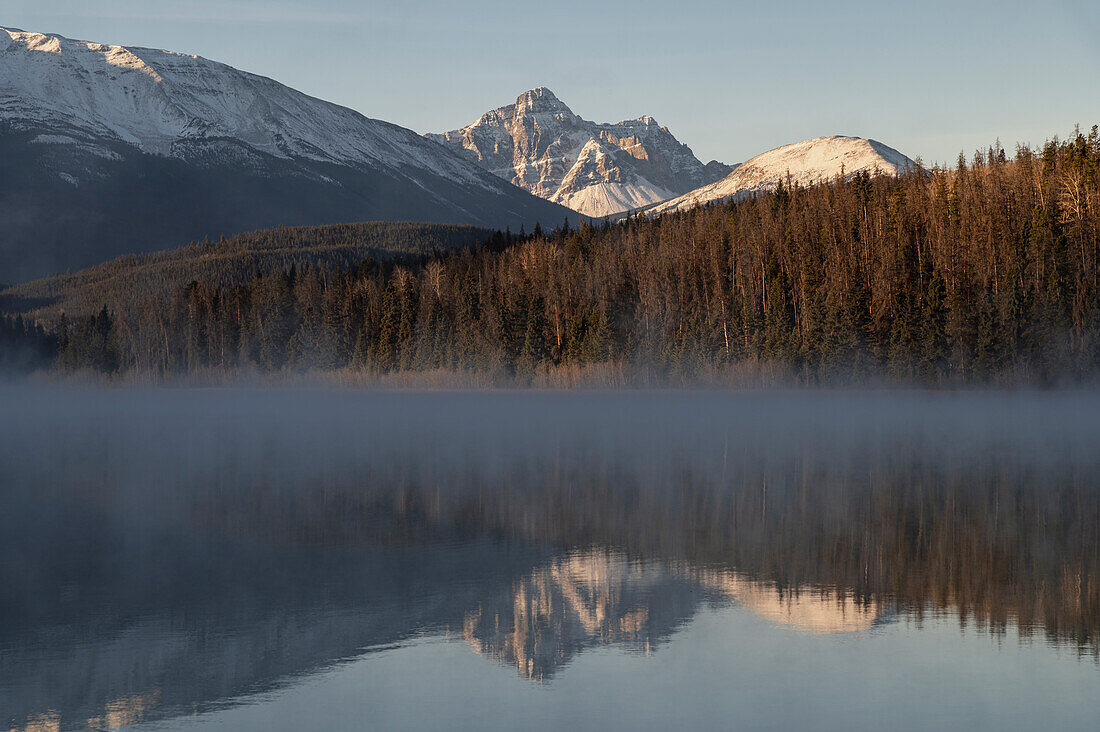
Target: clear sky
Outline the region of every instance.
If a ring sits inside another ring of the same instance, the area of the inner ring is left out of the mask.
[[[630,2],[483,0],[365,0],[4,0],[0,24],[109,43],[149,46],[194,53],[273,78],[305,92],[421,132],[453,130],[535,86],[548,86],[579,115],[595,121],[616,121],[649,113],[702,158],[736,162],[778,145],[830,133],[872,137],[926,162],[948,161],[1001,138],[1010,154],[1016,141],[1037,142],[1100,122],[1100,0],[858,2],[635,0]]]

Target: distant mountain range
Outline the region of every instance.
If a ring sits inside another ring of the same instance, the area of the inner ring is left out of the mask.
[[[612,124],[589,122],[575,114],[547,88],[541,87],[522,93],[513,104],[491,110],[466,127],[445,133],[427,135],[492,173],[532,193],[592,217],[602,217],[662,201],[716,181],[731,172],[731,167],[713,160],[704,166],[687,147],[649,115]]]
[[[196,56],[73,40],[61,36],[0,28],[0,160],[4,162],[0,188],[0,280],[9,282],[95,263],[123,253],[157,250],[196,239],[280,224],[317,224],[378,219],[460,223],[499,227],[558,225],[573,212],[517,188],[415,132],[306,95],[274,81]]]
[[[689,149],[648,115],[614,124],[589,122],[576,115],[548,89],[540,87],[521,94],[513,104],[487,112],[475,122],[455,131],[427,135],[487,170],[532,193],[592,217],[612,216],[639,209],[651,215],[680,210],[720,200],[728,200],[773,189],[781,180],[804,186],[840,177],[849,178],[861,172],[894,175],[916,165],[912,159],[879,142],[858,137],[830,136],[794,143],[758,155],[743,164],[729,165],[712,160],[705,165]]]
[[[783,178],[805,185],[865,171],[894,174],[916,164],[893,148],[862,138],[824,137],[778,148],[734,167],[714,161],[705,164],[649,115],[612,124],[585,121],[543,86],[521,94],[514,103],[488,112],[468,126],[444,134],[421,134],[297,92],[273,80],[192,55],[74,40],[55,35],[0,28],[0,222],[0,282],[12,283],[101,262],[122,254],[161,250],[192,241],[280,225],[312,225],[380,220],[467,224],[492,228],[546,226],[638,210],[658,214],[771,189]]]

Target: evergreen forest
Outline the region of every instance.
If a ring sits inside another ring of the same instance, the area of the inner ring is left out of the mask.
[[[232,279],[209,266],[134,294],[98,288],[95,306],[43,315],[30,324],[5,320],[5,350],[18,340],[31,356],[6,360],[69,371],[174,375],[202,373],[324,371],[371,375],[425,372],[483,374],[520,384],[583,383],[590,377],[625,385],[716,383],[761,379],[804,385],[877,381],[933,385],[982,384],[1047,385],[1093,381],[1100,365],[1100,135],[1096,127],[1034,149],[1022,145],[1010,157],[998,143],[946,168],[921,169],[895,178],[862,174],[806,188],[781,184],[772,192],[650,219],[643,216],[528,232],[483,234],[477,246],[403,246],[403,256],[365,256],[355,262],[300,259],[270,266],[238,266]]]

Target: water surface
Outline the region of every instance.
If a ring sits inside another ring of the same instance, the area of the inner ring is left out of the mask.
[[[195,390],[113,391],[6,389],[0,396],[0,724],[12,729],[148,728],[661,728],[1093,728],[1100,708],[1100,396],[1078,393],[380,393],[312,390]]]

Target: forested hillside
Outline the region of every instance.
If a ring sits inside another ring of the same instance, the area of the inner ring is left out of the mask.
[[[26,314],[40,321],[51,322],[63,311],[70,317],[96,314],[104,305],[113,312],[126,312],[140,301],[166,301],[178,287],[197,279],[220,289],[248,281],[256,271],[281,271],[313,265],[325,269],[354,267],[365,258],[379,259],[418,257],[437,251],[469,248],[489,240],[494,232],[467,225],[370,222],[320,226],[286,227],[251,232],[218,241],[202,241],[169,251],[123,256],[91,268],[0,289],[0,311]]]
[[[506,245],[440,254],[411,264],[367,259],[357,266],[333,269],[273,267],[231,287],[202,271],[162,301],[146,300],[138,307],[111,306],[94,318],[56,322],[62,368],[175,373],[227,369],[345,369],[375,373],[433,370],[485,372],[530,383],[594,373],[613,374],[617,383],[682,383],[703,380],[743,380],[747,374],[808,384],[891,378],[932,384],[987,383],[1048,384],[1092,379],[1100,362],[1100,303],[1097,266],[1100,253],[1100,135],[1093,131],[1035,149],[1020,147],[1011,161],[997,145],[950,169],[913,172],[897,178],[857,178],[804,189],[791,185],[735,204],[710,206],[667,216],[526,236]]]

